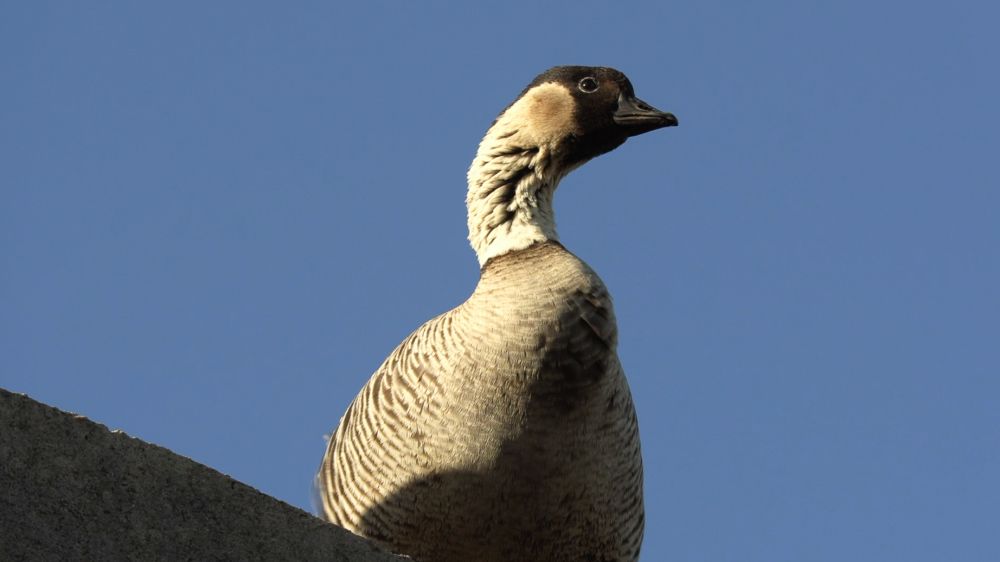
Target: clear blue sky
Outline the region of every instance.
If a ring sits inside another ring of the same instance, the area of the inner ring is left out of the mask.
[[[616,298],[622,358],[637,400],[647,473],[646,561],[1000,561],[1000,74],[995,2],[790,2],[666,3],[268,3],[243,2],[89,3],[6,2],[0,16],[0,385],[188,455],[295,505],[308,508],[310,484],[329,430],[384,356],[419,323],[461,302],[475,286],[478,266],[465,238],[464,175],[479,139],[494,117],[537,73],[555,64],[609,65],[627,72],[644,100],[678,115],[681,126],[640,137],[571,174],[555,200],[562,241],[599,271]]]

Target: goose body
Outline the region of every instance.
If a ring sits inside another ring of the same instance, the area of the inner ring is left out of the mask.
[[[551,204],[556,185],[569,170],[643,132],[676,123],[676,119],[635,99],[630,82],[619,72],[608,68],[557,67],[539,76],[491,126],[469,171],[469,237],[481,263],[480,280],[473,294],[461,305],[423,324],[392,352],[348,408],[329,443],[316,482],[326,518],[418,561],[637,561],[643,533],[642,469],[637,421],[629,389],[616,353],[617,329],[610,294],[596,273],[557,241]]]

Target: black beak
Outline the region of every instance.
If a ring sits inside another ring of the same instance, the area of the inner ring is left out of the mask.
[[[618,107],[613,116],[614,121],[623,129],[628,136],[636,136],[660,128],[678,125],[678,120],[673,114],[659,110],[631,95],[620,94],[618,100]]]

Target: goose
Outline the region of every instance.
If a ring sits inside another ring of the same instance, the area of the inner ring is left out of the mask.
[[[422,562],[517,561],[637,561],[644,531],[643,482],[638,426],[630,391],[617,355],[617,327],[610,294],[596,272],[559,242],[553,212],[553,195],[561,179],[578,166],[623,144],[627,138],[679,123],[675,117],[638,99],[626,75],[607,67],[558,66],[539,74],[488,128],[467,174],[468,237],[480,263],[480,279],[472,295],[462,304],[420,326],[389,355],[346,410],[329,442],[315,482],[324,517],[389,549]]]

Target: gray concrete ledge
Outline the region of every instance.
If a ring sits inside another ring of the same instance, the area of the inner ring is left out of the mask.
[[[407,560],[384,552],[363,539],[189,459],[78,416],[41,404],[27,397],[0,389],[0,560],[74,560],[311,561],[346,561],[383,562]]]

